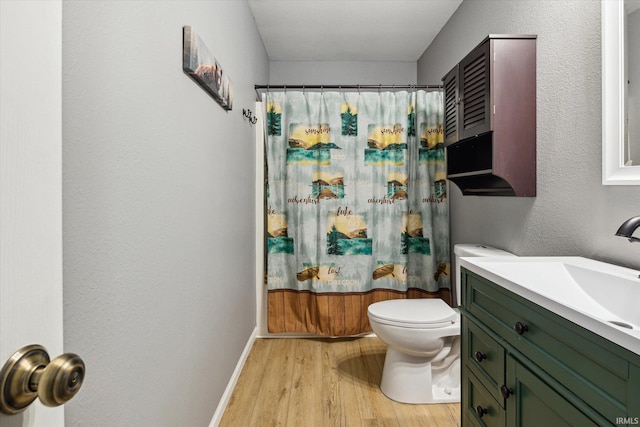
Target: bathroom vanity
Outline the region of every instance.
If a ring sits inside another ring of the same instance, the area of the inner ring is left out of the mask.
[[[572,263],[598,266],[607,264],[581,258],[565,258],[573,261],[563,264],[528,263],[521,258],[516,261],[491,262],[486,260],[463,258],[461,264],[462,312],[462,426],[607,426],[640,424],[640,331],[637,326],[627,322],[615,313],[602,308],[587,288],[591,283],[576,283],[566,266]],[[627,269],[612,266],[623,287],[628,282],[634,285],[632,276],[626,277]],[[616,285],[610,287],[604,284],[599,292],[617,292]],[[621,306],[628,303],[622,291],[619,295]],[[524,271],[523,284],[518,281],[518,271]],[[569,308],[563,302],[574,300]],[[634,292],[640,292],[640,280],[638,286]],[[634,301],[640,306],[640,298]]]

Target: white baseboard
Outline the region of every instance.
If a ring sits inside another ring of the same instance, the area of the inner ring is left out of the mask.
[[[214,413],[213,417],[208,427],[217,427],[220,422],[228,404],[233,391],[241,373],[252,347],[256,339],[258,330],[257,325],[253,331],[247,342],[234,371]]]

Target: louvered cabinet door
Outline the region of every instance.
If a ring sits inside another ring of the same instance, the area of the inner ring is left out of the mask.
[[[444,96],[444,143],[447,145],[457,142],[460,138],[459,131],[459,111],[458,66],[456,66],[443,78]]]
[[[461,61],[459,65],[460,93],[460,102],[458,110],[459,117],[459,136],[460,140],[487,132],[492,130],[491,116],[490,85],[490,52],[491,42],[487,41],[477,48]]]

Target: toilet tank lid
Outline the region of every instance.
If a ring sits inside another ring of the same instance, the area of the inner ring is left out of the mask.
[[[457,256],[462,257],[468,256],[475,257],[505,256],[517,256],[509,252],[493,247],[481,244],[455,244],[454,247],[454,252]]]
[[[432,324],[455,320],[457,315],[455,311],[445,302],[438,298],[424,298],[420,299],[400,299],[388,300],[371,304],[368,308],[369,314],[379,319],[410,324]]]

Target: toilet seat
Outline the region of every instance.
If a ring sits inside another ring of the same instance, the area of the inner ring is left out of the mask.
[[[370,319],[379,323],[404,328],[435,329],[449,326],[456,321],[458,314],[447,304],[443,300],[434,298],[435,299],[399,299],[383,301],[369,305],[368,312]]]

